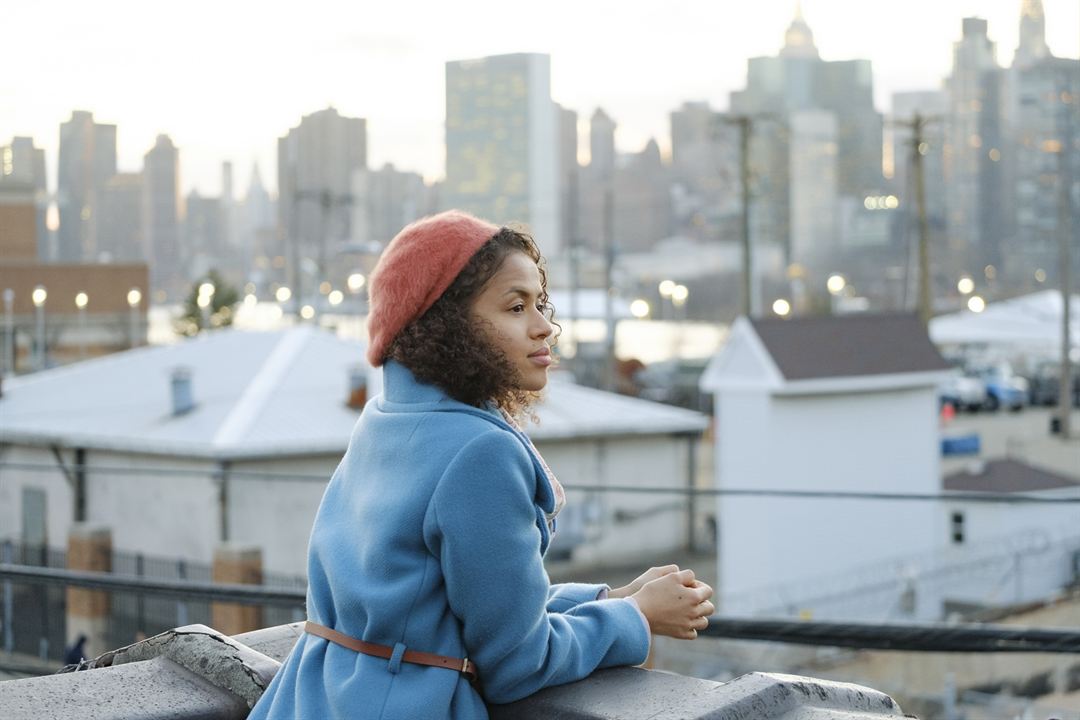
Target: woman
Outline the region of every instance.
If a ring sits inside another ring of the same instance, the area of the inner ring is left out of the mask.
[[[598,668],[644,662],[652,633],[692,639],[709,622],[711,588],[674,566],[652,569],[624,588],[579,584],[550,585],[542,562],[563,500],[562,489],[516,421],[546,384],[553,333],[541,256],[529,236],[452,210],[409,225],[388,245],[371,277],[368,360],[384,369],[384,391],[364,408],[344,457],[327,488],[310,537],[307,629],[249,717],[254,718],[487,718],[485,702],[508,703],[548,686],[579,680]]]

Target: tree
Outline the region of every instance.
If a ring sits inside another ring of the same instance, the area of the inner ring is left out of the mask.
[[[184,302],[184,312],[175,325],[177,332],[184,335],[193,336],[205,329],[224,327],[232,324],[234,317],[234,308],[240,299],[237,289],[226,282],[216,270],[210,270],[207,275],[194,283]],[[205,286],[214,288],[212,292],[206,293],[201,289]],[[205,309],[200,303],[200,297],[205,295]]]

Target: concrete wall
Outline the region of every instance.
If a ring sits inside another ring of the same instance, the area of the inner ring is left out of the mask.
[[[789,396],[771,396],[765,391],[724,392],[717,396],[717,485],[724,488],[936,493],[940,481],[935,392],[933,388],[872,393]],[[801,579],[809,579],[904,554],[925,551],[943,544],[945,535],[935,504],[831,499],[721,497],[717,500],[720,595],[742,594],[754,589]],[[729,602],[721,612],[753,612],[753,607]]]
[[[329,455],[277,460],[261,460],[234,464],[232,468],[241,473],[271,473],[275,478],[231,476],[229,480],[229,510],[228,521],[230,541],[261,548],[265,571],[306,577],[308,541],[313,523],[326,486],[341,458]],[[290,474],[297,475],[295,479],[276,477]]]
[[[73,517],[73,505],[71,489],[52,454],[48,449],[6,445],[0,445],[0,464],[29,464],[50,466],[54,469],[34,470],[5,467],[0,470],[0,539],[23,540],[23,488],[36,488],[45,491],[46,509],[46,542],[53,547],[66,547],[68,533]],[[65,451],[60,453],[65,463],[72,464],[74,453]]]
[[[217,483],[214,478],[217,467],[213,461],[87,450],[86,460],[91,469],[87,475],[87,521],[95,525],[111,528],[115,550],[138,552],[151,556],[184,559],[208,564],[212,561],[214,548],[221,541]],[[182,474],[161,474],[162,469],[189,471]],[[124,468],[125,472],[111,472],[107,468]],[[99,472],[93,470],[94,465],[105,469]]]
[[[586,566],[601,563],[617,563],[680,548],[687,537],[686,496],[617,492],[580,491],[568,490],[565,516],[560,516],[558,530],[552,548],[553,557],[559,555],[558,550],[573,547],[571,563]],[[642,438],[621,438],[570,443],[538,443],[538,448],[563,485],[583,484],[609,486],[660,486],[682,489],[688,487],[688,440],[682,438],[654,436]]]
[[[234,462],[226,470],[226,516],[223,528],[220,505],[219,465],[216,461],[86,450],[86,522],[111,529],[114,549],[210,564],[215,546],[224,541],[261,548],[266,573],[306,576],[307,547],[311,529],[325,487],[341,458],[338,454],[296,458]],[[616,562],[680,547],[686,539],[686,501],[684,496],[570,491],[557,539],[568,548],[573,547],[572,566]],[[655,435],[642,438],[591,439],[543,444],[539,448],[563,484],[656,485],[686,488],[688,440]],[[63,548],[74,519],[74,491],[58,467],[45,472],[4,468],[0,480],[0,538],[22,538],[22,487],[38,487],[46,492],[48,544]],[[47,448],[5,446],[0,462],[56,466],[56,460]],[[67,465],[75,464],[74,450],[60,451]],[[274,477],[245,476],[263,471]],[[162,474],[177,469],[190,472]]]

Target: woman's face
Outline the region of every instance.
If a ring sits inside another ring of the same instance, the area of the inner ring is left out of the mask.
[[[553,360],[549,348],[548,341],[554,330],[544,313],[541,304],[542,288],[539,270],[535,262],[522,252],[515,251],[508,255],[501,266],[474,300],[471,310],[475,318],[485,324],[485,333],[494,347],[501,352],[518,372],[521,390],[534,392],[543,389],[547,382],[547,371]]]

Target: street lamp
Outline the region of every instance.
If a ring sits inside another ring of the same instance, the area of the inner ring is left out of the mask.
[[[132,348],[138,346],[139,326],[139,308],[142,298],[142,292],[136,287],[132,287],[127,294],[127,301],[129,305],[129,322],[130,344]]]
[[[32,301],[35,307],[37,356],[35,365],[37,370],[43,370],[45,366],[45,327],[44,308],[47,297],[47,293],[46,288],[42,285],[37,285],[32,293]]]
[[[837,305],[838,299],[845,291],[847,287],[847,282],[845,277],[837,272],[828,277],[826,283],[826,287],[830,297],[830,312],[835,315],[837,312]]]
[[[14,291],[10,287],[3,290],[3,298],[5,309],[5,348],[4,355],[5,371],[14,375],[15,369],[14,344],[14,326],[13,311]]]
[[[79,340],[79,357],[81,361],[86,358],[86,307],[88,303],[88,295],[84,292],[79,292],[75,297],[75,302],[78,312]]]

